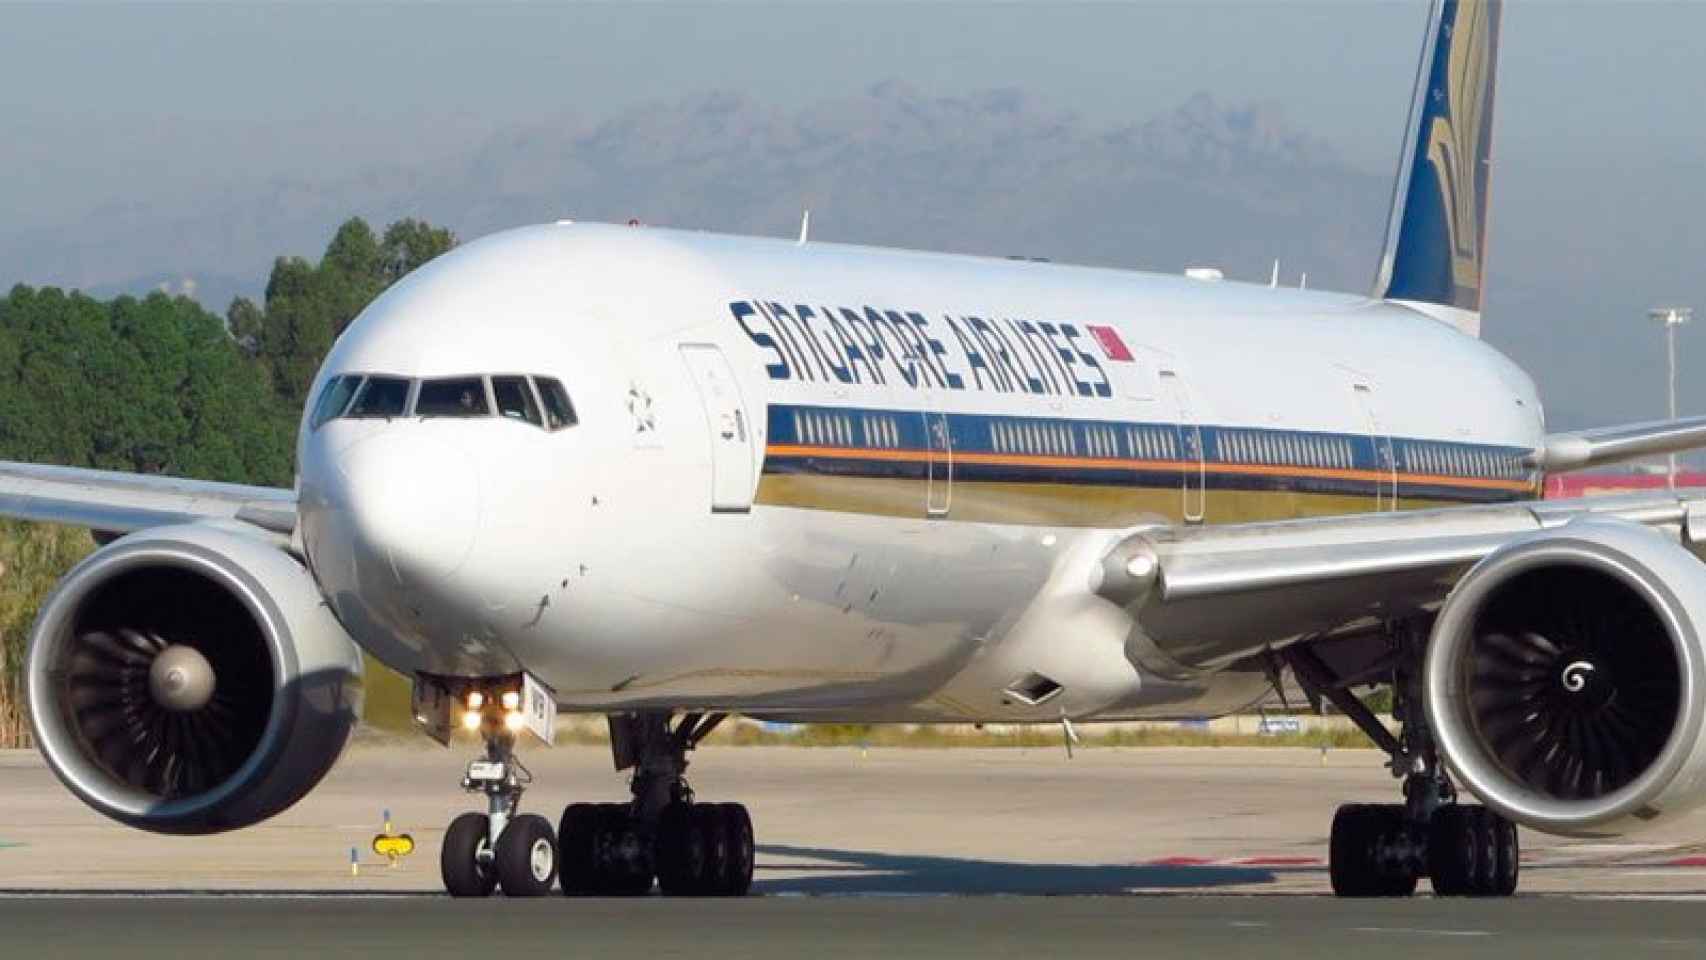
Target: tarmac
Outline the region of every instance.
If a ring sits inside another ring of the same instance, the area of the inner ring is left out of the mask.
[[[0,924],[8,943],[66,951],[193,954],[266,950],[420,954],[532,944],[610,954],[627,947],[659,956],[952,955],[1125,954],[1204,956],[1210,949],[1293,957],[1380,950],[1385,956],[1436,955],[1538,956],[1566,948],[1658,955],[1706,955],[1706,929],[1697,935],[1706,900],[1706,810],[1620,842],[1579,842],[1525,833],[1522,896],[1508,902],[1332,900],[1325,865],[1328,826],[1337,803],[1394,800],[1398,789],[1375,751],[1266,748],[1116,749],[911,749],[709,747],[696,752],[689,775],[701,799],[743,801],[752,811],[759,845],[754,897],[744,901],[576,900],[453,902],[439,895],[437,845],[452,815],[479,805],[457,787],[469,751],[369,740],[355,746],[309,798],[265,825],[214,837],[165,837],[134,831],[100,817],[66,792],[33,752],[0,752]],[[602,748],[576,747],[523,753],[537,780],[522,807],[554,817],[567,801],[622,799],[626,785]],[[386,813],[419,847],[395,866],[369,851]]]

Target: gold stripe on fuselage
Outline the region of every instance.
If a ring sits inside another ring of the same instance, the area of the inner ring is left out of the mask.
[[[959,481],[948,489],[946,519],[968,522],[1095,527],[1120,527],[1158,519],[1183,523],[1186,495],[1182,488],[1164,489],[1106,485]],[[877,516],[925,518],[928,487],[924,479],[847,477],[800,474],[767,474],[760,479],[755,502],[764,505],[817,509]],[[1378,509],[1374,497],[1366,495],[1208,489],[1188,493],[1194,516],[1200,499],[1205,523],[1239,523],[1370,512]],[[1419,509],[1454,505],[1452,501],[1404,497],[1400,489],[1399,509]],[[1378,508],[1390,508],[1387,500]]]

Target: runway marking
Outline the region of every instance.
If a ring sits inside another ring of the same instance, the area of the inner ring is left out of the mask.
[[[1581,894],[1569,895],[1571,899],[1583,901],[1661,902],[1697,902],[1706,901],[1706,894],[1694,893],[1681,894],[1665,893],[1618,893],[1614,894]]]
[[[1493,932],[1481,930],[1440,930],[1425,928],[1393,927],[1353,927],[1352,932],[1369,933],[1453,937],[1482,937],[1493,936]]]
[[[1552,868],[1574,868],[1637,867],[1674,869],[1706,869],[1706,853],[1665,858],[1656,856],[1672,848],[1661,845],[1619,845],[1603,844],[1524,852],[1520,861],[1525,867]],[[1267,855],[1228,857],[1213,857],[1189,855],[1174,855],[1142,861],[1142,866],[1191,868],[1200,867],[1320,867],[1326,864],[1325,859],[1317,856]]]
[[[1271,924],[1259,921],[1232,921],[1227,925],[1233,928],[1249,928],[1253,929],[1260,928],[1269,928]]]
[[[1144,866],[1171,867],[1281,867],[1322,866],[1325,862],[1324,858],[1313,856],[1252,856],[1223,858],[1177,855],[1142,862]]]

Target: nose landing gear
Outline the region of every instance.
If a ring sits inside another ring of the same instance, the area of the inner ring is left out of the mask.
[[[557,836],[544,816],[517,813],[521,796],[533,777],[514,755],[515,734],[492,723],[482,728],[485,744],[485,756],[470,763],[462,783],[465,790],[486,794],[488,813],[464,813],[453,820],[446,832],[441,851],[441,874],[447,892],[456,897],[489,896],[497,887],[510,897],[536,897],[549,893],[558,870]]]

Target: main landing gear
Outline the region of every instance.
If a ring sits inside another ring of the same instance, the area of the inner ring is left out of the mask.
[[[460,814],[447,829],[440,858],[445,889],[453,896],[487,896],[499,887],[507,896],[542,896],[558,879],[565,895],[637,896],[649,893],[655,881],[665,896],[742,896],[750,889],[754,862],[754,835],[750,816],[740,803],[698,803],[684,776],[688,753],[725,717],[721,714],[688,714],[672,725],[668,713],[650,712],[609,717],[613,756],[618,770],[634,769],[629,803],[572,803],[565,808],[555,832],[544,817],[516,812],[522,793],[533,778],[513,754],[514,734],[499,722],[482,723],[485,757],[470,763],[463,787],[487,796],[488,812]]]
[[[1331,829],[1329,869],[1333,892],[1340,897],[1407,897],[1414,893],[1422,876],[1428,877],[1436,896],[1505,897],[1516,891],[1520,872],[1518,831],[1513,823],[1483,807],[1458,803],[1456,789],[1440,761],[1421,701],[1419,680],[1422,646],[1418,628],[1406,623],[1393,632],[1390,654],[1375,665],[1347,675],[1333,669],[1312,650],[1298,645],[1281,654],[1306,690],[1333,703],[1389,755],[1388,768],[1403,781],[1404,802],[1391,804],[1349,804],[1338,808]],[[1350,690],[1351,686],[1389,675],[1394,693],[1394,716],[1403,726],[1396,738]]]

